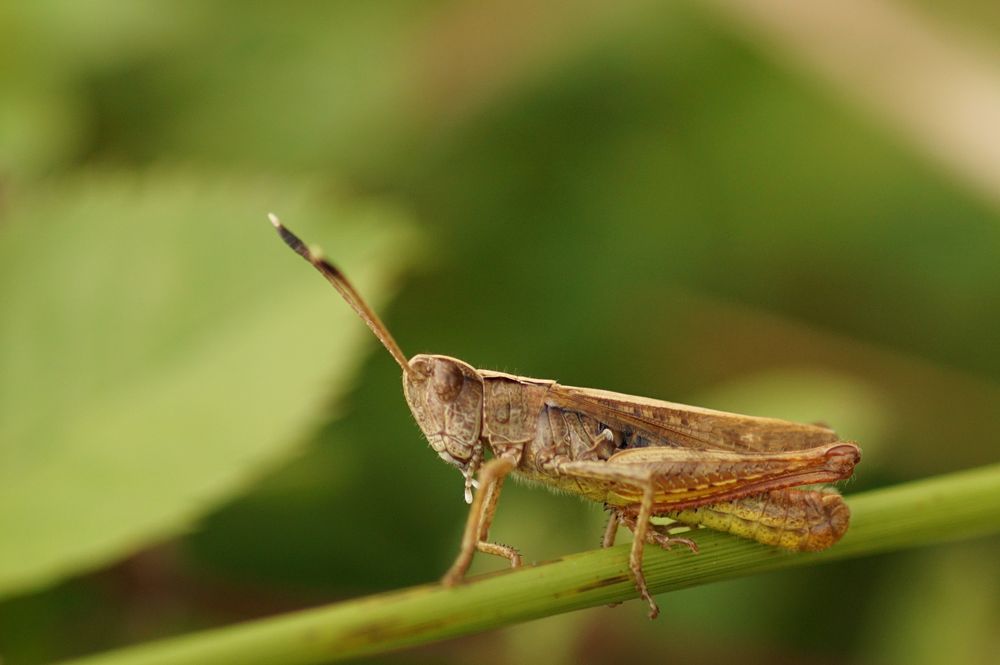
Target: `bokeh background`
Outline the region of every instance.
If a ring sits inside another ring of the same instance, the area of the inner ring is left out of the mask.
[[[379,308],[406,353],[443,352],[482,367],[727,410],[830,423],[866,453],[848,493],[997,461],[1000,402],[1000,9],[989,0],[798,3],[793,0],[295,3],[42,0],[0,6],[0,654],[7,665],[38,663],[434,580],[452,560],[465,514],[461,478],[427,449],[402,400],[397,367],[326,284],[276,241],[264,215],[272,209],[340,264]],[[1000,649],[1000,541],[992,538],[746,579],[662,596],[663,618],[651,624],[639,604],[587,610],[377,659],[397,663],[799,662],[844,663],[993,662]],[[599,507],[510,483],[492,533],[536,562],[598,545],[604,520]],[[502,567],[480,556],[476,571]]]

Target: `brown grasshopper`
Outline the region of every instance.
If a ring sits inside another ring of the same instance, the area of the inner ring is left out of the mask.
[[[795,551],[823,550],[838,541],[848,527],[850,512],[840,495],[831,490],[793,488],[850,478],[861,454],[856,443],[842,441],[826,426],[734,414],[600,390],[565,386],[556,382],[476,369],[461,360],[441,355],[418,354],[408,361],[382,322],[342,274],[270,215],[271,221],[284,241],[328,279],[401,366],[405,400],[435,453],[464,474],[466,502],[471,504],[458,556],[441,581],[449,587],[462,581],[476,550],[506,558],[514,568],[522,562],[515,548],[487,541],[504,478],[509,474],[603,503],[611,515],[602,543],[611,547],[620,524],[634,532],[629,561],[636,588],[649,605],[651,619],[660,611],[648,591],[642,567],[644,545],[650,542],[668,549],[678,543],[698,552],[695,543],[651,522],[653,516],[667,517],[692,528],[704,526]]]

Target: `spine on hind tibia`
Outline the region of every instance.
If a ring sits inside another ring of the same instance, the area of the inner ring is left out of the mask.
[[[770,545],[796,551],[817,551],[825,549],[836,543],[847,530],[850,518],[850,511],[840,494],[833,490],[806,490],[789,488],[727,502],[664,514],[662,515],[691,526],[702,525],[711,529],[729,533]]]

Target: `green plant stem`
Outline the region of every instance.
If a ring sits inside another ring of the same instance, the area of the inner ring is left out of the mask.
[[[546,616],[633,598],[637,595],[628,573],[628,545],[576,554],[555,561],[475,578],[460,587],[448,589],[431,584],[128,648],[75,661],[77,665],[195,664],[322,663],[375,654],[478,632]],[[1000,532],[1000,464],[851,496],[848,501],[852,511],[852,526],[839,544],[821,553],[793,554],[723,534],[699,530],[697,537],[703,553],[695,556],[682,547],[669,551],[647,547],[644,567],[651,591],[659,593],[762,572],[878,553]],[[645,620],[645,610],[637,612],[637,620]]]

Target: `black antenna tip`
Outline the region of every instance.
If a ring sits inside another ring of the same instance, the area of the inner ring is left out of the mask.
[[[275,228],[284,242],[295,252],[308,259],[310,258],[310,253],[308,249],[302,241],[282,224],[276,215],[269,213],[268,217],[272,224]]]

